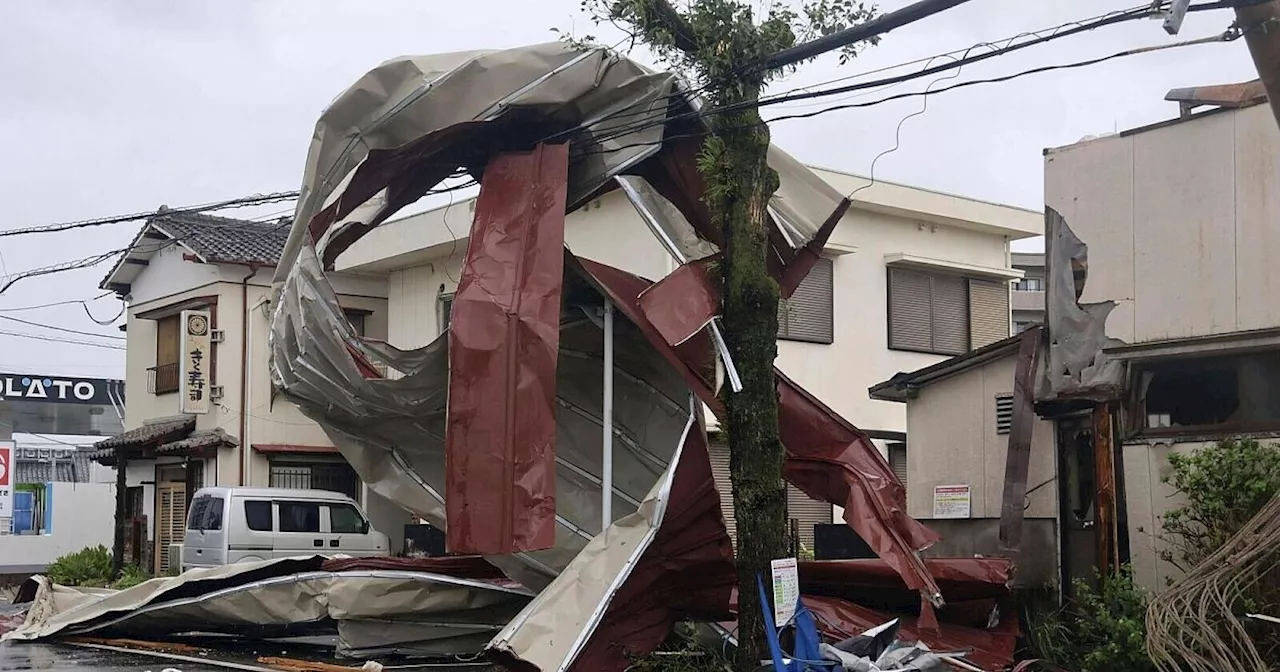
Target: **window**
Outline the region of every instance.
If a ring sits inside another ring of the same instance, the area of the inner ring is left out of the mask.
[[[187,528],[192,530],[207,531],[217,531],[222,529],[224,501],[221,497],[197,497],[192,501],[189,511]]]
[[[362,337],[366,335],[366,324],[367,311],[352,309],[343,309],[344,315],[353,328],[357,336]]]
[[[452,293],[448,294],[441,294],[438,300],[439,310],[438,322],[440,325],[440,333],[444,333],[448,329],[451,319],[451,312],[454,295]]]
[[[161,318],[156,321],[156,352],[155,365],[149,372],[150,392],[158,395],[178,392],[179,387],[179,370],[181,337],[180,326],[180,313]]]
[[[1130,429],[1153,434],[1167,434],[1190,430],[1235,432],[1272,430],[1280,428],[1280,374],[1280,352],[1207,357],[1159,362],[1136,367],[1131,390]]]
[[[348,464],[340,458],[329,460],[317,459],[309,460],[293,458],[286,460],[272,460],[269,469],[269,486],[279,488],[326,490],[346,494],[356,501],[360,501],[361,482],[358,476]]]
[[[1015,291],[1022,291],[1037,292],[1044,291],[1044,279],[1037,277],[1027,277],[1014,281],[1013,286]]]
[[[279,502],[280,532],[319,533],[320,527],[319,504],[312,502]]]
[[[833,343],[833,259],[821,257],[789,299],[782,299],[779,303],[779,326],[778,339],[827,344]]]
[[[1010,320],[1008,284],[1000,282],[944,273],[932,273],[891,267],[888,272],[888,342],[891,349],[954,355],[1001,340],[1009,336]]]
[[[248,529],[255,531],[264,531],[269,532],[273,530],[272,509],[272,502],[264,500],[246,500],[244,503],[245,516]]]
[[[997,434],[1005,435],[1011,433],[1013,406],[1013,395],[998,395],[995,397],[996,405],[996,424]]]
[[[905,489],[908,476],[907,465],[907,447],[905,443],[890,443],[888,446],[888,458],[892,470]]]
[[[365,534],[365,521],[357,509],[353,506],[346,504],[330,504],[328,508],[330,516],[330,524],[331,532],[337,534]]]

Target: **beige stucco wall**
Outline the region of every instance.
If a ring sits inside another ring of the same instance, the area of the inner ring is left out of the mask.
[[[1280,250],[1280,233],[1274,225],[1280,215],[1280,163],[1273,159],[1280,151],[1280,133],[1267,105],[1212,113],[1183,122],[1048,150],[1045,159],[1045,203],[1059,211],[1079,238],[1089,246],[1089,275],[1082,302],[1117,301],[1106,325],[1108,335],[1130,343],[1219,334],[1280,326],[1280,305],[1272,297],[1280,287],[1280,266],[1273,262]]]
[[[135,428],[149,419],[180,414],[178,394],[147,394],[147,369],[155,365],[156,345],[156,322],[136,315],[201,296],[217,296],[214,327],[224,332],[224,342],[214,345],[217,369],[212,384],[223,386],[225,396],[211,407],[210,413],[196,417],[198,429],[221,428],[233,437],[242,438],[241,423],[242,371],[247,370],[249,389],[241,449],[221,449],[216,459],[206,460],[206,485],[240,485],[241,460],[245,460],[245,485],[264,486],[268,483],[268,459],[249,448],[255,444],[290,444],[308,446],[333,445],[320,427],[302,415],[295,405],[279,397],[272,401],[267,346],[271,269],[260,270],[248,280],[247,292],[240,285],[249,271],[246,267],[195,263],[182,259],[183,248],[174,245],[159,252],[132,286],[127,319],[126,386],[132,391],[126,410],[126,428]],[[385,340],[388,332],[387,285],[384,277],[334,276],[333,283],[343,307],[372,311],[364,320],[367,337]],[[392,507],[370,501],[376,494],[365,497],[365,505],[381,514],[371,521],[396,539],[402,538],[402,516]],[[129,464],[128,484],[133,487],[155,479],[154,462]],[[144,486],[144,509],[150,515],[154,507],[154,486]],[[247,362],[242,348],[247,304],[249,317]]]
[[[917,397],[906,402],[908,445],[908,514],[919,519],[933,518],[933,488],[938,485],[968,484],[972,490],[971,518],[1000,518],[1009,435],[998,434],[996,427],[996,395],[1012,394],[1016,361],[1012,355],[964,371],[921,388]],[[1033,426],[1030,464],[1027,482],[1029,490],[1054,478],[1056,473],[1054,428],[1052,423],[1038,418]],[[1051,483],[1029,494],[1030,505],[1025,512],[1027,518],[1055,518],[1057,514],[1057,488]]]

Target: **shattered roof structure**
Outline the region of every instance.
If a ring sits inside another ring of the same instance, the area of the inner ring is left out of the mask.
[[[720,233],[709,220],[695,158],[705,128],[685,84],[604,49],[578,50],[556,43],[514,49],[395,59],[376,68],[335,100],[316,125],[292,232],[276,273],[278,290],[270,342],[273,381],[280,391],[320,424],[369,487],[447,531],[451,551],[484,554],[495,566],[541,594],[489,644],[492,656],[543,670],[622,670],[627,655],[657,646],[677,618],[723,619],[733,586],[732,553],[711,474],[699,401],[722,415],[721,381],[737,389],[736,371],[714,319],[720,303],[705,263],[719,249]],[[324,274],[339,254],[365,233],[459,172],[480,180],[481,189],[448,331],[422,349],[404,351],[356,336]],[[785,477],[812,497],[844,506],[846,520],[908,587],[941,605],[940,589],[917,553],[938,537],[905,514],[904,489],[866,435],[779,373],[780,434],[788,453]],[[770,270],[788,295],[808,272],[849,202],[804,166],[774,147],[768,156],[782,183],[769,205]],[[682,269],[657,283],[571,255],[563,246],[564,214],[611,189],[621,189]]]

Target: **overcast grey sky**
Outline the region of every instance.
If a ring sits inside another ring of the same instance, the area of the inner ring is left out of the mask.
[[[5,36],[0,42],[0,131],[6,156],[0,188],[7,211],[0,228],[12,228],[219,200],[254,193],[296,189],[314,121],[333,97],[378,62],[400,55],[507,47],[554,39],[550,27],[590,32],[611,43],[617,35],[590,27],[578,13],[579,0],[362,1],[306,0],[65,0],[57,3],[10,0],[0,10]],[[1255,76],[1243,41],[1160,52],[931,96],[926,114],[905,121],[900,148],[877,163],[877,177],[1035,209],[1042,207],[1042,149],[1177,116],[1176,105],[1161,100],[1169,88],[1243,81]],[[1141,0],[973,0],[964,6],[890,34],[879,45],[843,67],[832,57],[811,64],[772,90],[785,91],[1141,4]],[[921,108],[918,98],[774,124],[775,141],[805,162],[866,175],[874,156],[894,145],[894,129],[904,116]],[[1178,39],[1166,36],[1157,20],[1110,27],[965,68],[956,82],[1222,32],[1233,19],[1229,10],[1192,14]],[[0,371],[123,377],[123,351],[0,336]],[[0,239],[4,274],[88,256],[127,245],[138,225],[121,224],[76,232]],[[95,297],[109,262],[95,268],[21,281],[0,296],[0,309]],[[78,305],[0,314],[118,337],[123,333],[91,322]],[[0,320],[0,330],[120,344]],[[90,304],[95,317],[108,318],[119,312],[120,302],[108,297]],[[771,110],[774,115],[811,111],[823,105],[816,101]],[[228,216],[271,214],[283,205],[252,211],[227,211]],[[929,82],[917,81],[882,93],[920,90]],[[882,10],[901,8],[908,0],[883,0]],[[832,103],[873,100],[875,95]]]

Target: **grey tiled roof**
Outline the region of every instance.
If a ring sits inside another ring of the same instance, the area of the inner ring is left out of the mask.
[[[141,426],[95,443],[95,457],[110,455],[115,448],[123,448],[138,447],[149,444],[159,445],[187,437],[194,431],[196,420],[194,416],[177,416],[149,421]]]
[[[194,213],[165,213],[161,212],[149,220],[148,224],[174,237],[210,262],[260,263],[266,265],[277,265],[291,229],[288,225],[276,220],[258,222]]]

